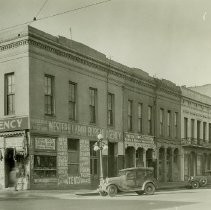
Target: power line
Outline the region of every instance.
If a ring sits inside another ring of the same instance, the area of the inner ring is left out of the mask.
[[[0,29],[0,31],[11,29],[16,27],[21,26],[32,23],[32,22],[39,21],[50,18],[61,15],[68,13],[73,12],[84,9],[94,6],[101,4],[106,3],[110,1],[113,1],[111,0],[107,0],[103,1],[90,4],[84,6],[69,10],[62,12],[47,16],[40,18],[36,18],[35,16],[33,20],[18,24],[8,27]]]
[[[48,1],[49,0],[46,0],[41,7],[39,11],[38,11],[36,16],[35,17],[36,19],[37,17],[40,13]]]

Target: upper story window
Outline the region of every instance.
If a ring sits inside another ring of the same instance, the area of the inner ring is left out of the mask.
[[[55,114],[54,99],[54,77],[50,75],[45,75],[45,114],[48,115],[53,115]]]
[[[188,118],[184,117],[184,138],[186,138],[187,140],[188,136]]]
[[[195,126],[195,120],[193,119],[191,119],[191,138],[193,139],[195,135],[194,136]]]
[[[132,131],[132,125],[133,127],[132,122],[132,100],[128,100],[128,131]]]
[[[14,73],[8,73],[10,74],[5,74],[5,115],[11,115],[15,114],[15,82]]]
[[[174,137],[177,138],[178,138],[178,112],[175,112],[174,115]]]
[[[69,102],[68,100],[69,115],[69,119],[74,120],[76,120],[76,89],[77,85],[75,83],[71,82],[69,82],[69,100],[68,98]]]
[[[203,122],[203,139],[205,142],[206,139],[206,135],[207,129],[206,126],[207,128],[207,123],[205,122]]]
[[[141,133],[142,133],[142,119],[143,111],[143,107],[142,103],[138,103],[138,132]]]
[[[164,109],[161,108],[160,111],[160,136],[163,136],[164,134]]]
[[[152,135],[152,106],[148,106],[148,134],[151,135]]]
[[[97,89],[93,88],[89,88],[89,93],[90,101],[89,105],[90,111],[90,123],[96,123],[96,114],[97,98]]]
[[[108,124],[109,126],[113,126],[114,124],[114,94],[108,93]]]
[[[168,110],[167,115],[167,136],[170,137],[171,135],[171,112],[172,111]]]

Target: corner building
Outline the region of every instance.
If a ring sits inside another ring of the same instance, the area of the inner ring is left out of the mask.
[[[151,166],[155,168],[155,176],[159,177],[161,181],[167,181],[166,168],[171,175],[170,181],[178,180],[172,174],[178,174],[173,171],[174,164],[173,160],[177,160],[180,151],[178,143],[180,136],[173,138],[174,127],[179,129],[180,120],[174,122],[174,113],[180,112],[178,102],[179,98],[177,88],[174,84],[153,78],[141,70],[127,67],[107,58],[101,53],[80,43],[61,37],[56,37],[29,26],[22,29],[9,31],[0,34],[0,156],[0,188],[8,188],[14,185],[11,178],[15,170],[18,190],[31,189],[64,189],[96,187],[99,182],[99,152],[94,152],[94,145],[100,132],[103,136],[103,141],[109,148],[103,151],[103,167],[104,177],[116,176],[119,169],[127,167],[146,166]],[[163,135],[162,139],[158,133],[161,120],[164,124],[165,133],[170,132],[170,136]],[[159,119],[160,108],[164,109],[164,118]]]

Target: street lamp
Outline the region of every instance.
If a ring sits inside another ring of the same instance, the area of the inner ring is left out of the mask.
[[[97,136],[98,140],[94,145],[94,151],[99,151],[100,159],[100,182],[104,181],[103,180],[103,167],[102,152],[103,150],[108,149],[108,147],[103,141],[103,136],[102,134],[98,134]]]

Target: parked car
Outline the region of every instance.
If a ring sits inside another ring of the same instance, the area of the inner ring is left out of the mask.
[[[100,195],[104,196],[108,195],[112,197],[116,195],[119,192],[135,192],[139,195],[145,194],[150,195],[154,194],[155,191],[157,187],[157,180],[154,178],[153,173],[154,168],[137,167],[139,168],[129,168],[123,169],[119,171],[119,176],[117,177],[107,178],[105,179],[100,183],[98,191],[99,191]]]
[[[191,185],[191,188],[196,189],[200,187],[203,187],[207,185],[211,184],[211,170],[209,170],[205,172],[204,175],[198,176],[192,176],[188,179],[188,183],[190,187]]]

